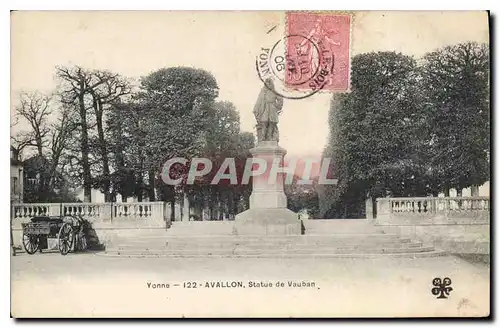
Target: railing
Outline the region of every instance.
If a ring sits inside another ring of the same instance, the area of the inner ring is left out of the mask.
[[[132,217],[137,218],[147,218],[154,217],[159,215],[163,215],[164,206],[164,202],[145,202],[143,203],[127,203],[113,204],[113,217],[120,218]]]
[[[434,219],[439,221],[439,218],[467,218],[465,217],[488,218],[490,207],[490,201],[489,197],[413,197],[409,198],[377,198],[377,222],[393,223],[399,220],[404,220],[404,218],[414,218],[419,217],[423,219],[428,218]]]
[[[489,198],[485,197],[434,197],[430,198],[422,197],[416,198],[395,198],[377,199],[377,202],[382,201],[387,201],[390,213],[421,214],[457,211],[455,212],[466,211],[488,211],[490,207]]]
[[[100,218],[105,216],[109,216],[110,211],[109,208],[111,204],[104,204],[82,203],[66,203],[64,204],[57,204],[61,206],[60,208],[62,215],[80,215],[87,218]]]
[[[11,216],[15,219],[30,218],[34,216],[40,216],[45,215],[49,216],[70,215],[80,215],[88,219],[106,221],[110,221],[115,220],[119,221],[128,220],[162,220],[169,221],[170,219],[168,204],[163,202],[138,202],[136,203],[67,203],[13,204]]]
[[[36,203],[38,204],[16,204],[12,205],[12,211],[11,215],[13,219],[22,218],[28,218],[33,216],[46,215],[50,216],[55,215],[59,215],[60,204],[53,204],[47,203],[49,204]]]

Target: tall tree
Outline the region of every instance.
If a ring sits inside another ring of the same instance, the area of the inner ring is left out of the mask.
[[[129,95],[131,91],[129,83],[119,75],[108,71],[96,70],[89,73],[92,83],[95,87],[87,89],[92,99],[92,107],[94,112],[97,132],[97,136],[95,144],[98,155],[101,160],[102,172],[99,174],[97,183],[101,188],[104,194],[105,202],[111,201],[111,178],[109,160],[108,142],[105,137],[105,111],[114,103],[120,101],[123,96]]]
[[[415,189],[425,189],[425,185],[412,186],[415,180],[423,184],[425,172],[418,154],[420,144],[414,137],[420,121],[418,114],[420,103],[417,90],[418,75],[416,71],[416,61],[411,57],[393,52],[380,52],[356,55],[352,61],[352,93],[341,95],[332,104],[330,123],[331,129],[330,140],[332,144],[327,146],[328,156],[334,155],[339,182],[338,189],[344,208],[338,209],[343,212],[340,216],[358,215],[363,199],[369,195],[373,197],[384,195],[389,192],[396,196],[408,195]]]
[[[460,195],[462,188],[480,185],[489,179],[490,119],[489,88],[489,51],[487,45],[473,42],[468,42],[445,47],[429,53],[424,56],[422,66],[422,88],[425,99],[426,119],[430,127],[429,132],[431,139],[430,147],[432,154],[430,160],[435,174],[442,183],[441,187],[447,195],[450,188],[456,188]]]
[[[90,152],[89,137],[89,128],[88,115],[87,111],[89,107],[87,97],[89,89],[96,86],[91,84],[91,78],[83,68],[76,66],[74,67],[56,67],[56,75],[61,83],[59,91],[60,99],[61,103],[69,108],[73,108],[78,114],[79,118],[77,125],[80,133],[79,139],[79,149],[81,153],[81,167],[85,202],[91,202],[92,178],[89,156]]]
[[[11,138],[14,140],[12,140],[18,150],[23,150],[21,149],[27,146],[31,146],[36,147],[38,156],[42,157],[44,147],[47,146],[48,140],[46,138],[50,131],[48,120],[53,111],[51,105],[52,97],[38,92],[21,92],[19,95],[19,103],[15,108],[16,121],[20,118],[26,122],[30,129],[27,131],[21,131]]]
[[[339,197],[341,193],[347,186],[347,168],[342,160],[345,156],[341,152],[343,149],[340,144],[340,135],[341,131],[339,126],[340,122],[339,116],[340,102],[340,97],[336,96],[333,96],[330,106],[328,122],[329,126],[329,134],[327,143],[321,157],[330,159],[330,171],[332,174],[332,178],[335,178],[341,182],[336,185],[316,185],[316,191],[318,195],[318,217],[323,218],[328,217],[327,213],[336,205],[339,206],[340,201]]]
[[[37,152],[37,166],[47,168],[40,170],[41,174],[39,176],[38,183],[33,186],[35,195],[44,195],[50,189],[51,179],[50,170],[47,165],[41,165],[48,164],[46,148],[50,143],[49,135],[52,131],[48,121],[50,116],[53,112],[53,106],[51,96],[43,94],[39,92],[21,92],[19,95],[19,103],[15,108],[16,114],[16,118],[21,119],[28,124],[29,130],[25,131],[20,131],[11,138],[15,148],[19,152],[26,147],[34,147]]]
[[[205,135],[212,116],[213,104],[215,99],[218,95],[218,85],[212,74],[204,70],[185,67],[177,67],[158,70],[141,79],[141,90],[135,99],[143,111],[143,119],[141,128],[144,132],[147,141],[141,149],[144,153],[144,160],[143,165],[148,175],[148,184],[158,181],[151,177],[158,176],[161,172],[163,163],[170,158],[177,157],[190,158],[201,155],[206,143]],[[175,189],[171,186],[165,186],[172,191],[163,194],[172,195],[171,204],[175,201]]]
[[[212,172],[201,179],[197,180],[197,185],[188,187],[191,197],[195,200],[194,205],[199,213],[207,203],[211,219],[216,220],[221,218],[237,214],[241,206],[240,202],[245,200],[248,196],[251,190],[250,185],[232,184],[227,180],[222,180],[216,185],[211,185],[212,180],[218,170],[227,158],[234,159],[236,167],[238,182],[241,182],[241,178],[247,158],[250,156],[249,149],[254,146],[254,139],[252,133],[240,133],[240,125],[239,114],[235,107],[232,103],[225,101],[214,103],[210,122],[205,133],[205,147],[202,152],[204,157],[210,159],[212,166]]]
[[[87,70],[77,66],[72,67],[56,67],[56,75],[60,82],[59,90],[60,100],[62,104],[76,112],[77,121],[74,128],[78,130],[79,154],[73,155],[71,163],[81,174],[84,192],[84,200],[90,203],[92,186],[97,184],[102,187],[108,201],[109,200],[110,178],[110,173],[104,123],[104,110],[112,103],[116,101],[122,96],[130,92],[128,83],[118,75],[107,71]]]
[[[136,131],[137,122],[139,118],[136,112],[134,104],[130,102],[115,102],[112,106],[107,117],[107,138],[109,141],[109,150],[111,157],[111,166],[113,169],[111,176],[112,189],[114,194],[119,193],[122,197],[122,201],[126,202],[127,198],[135,195],[136,185],[135,171],[136,167],[133,162],[133,152],[138,150],[134,146],[137,142],[138,135]]]

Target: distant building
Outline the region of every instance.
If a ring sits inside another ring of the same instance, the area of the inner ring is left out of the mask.
[[[489,197],[490,195],[490,181],[487,181],[482,185],[478,187],[477,192],[477,196],[484,197]],[[462,191],[462,197],[471,197],[472,195],[472,188],[464,188]],[[457,197],[457,190],[455,189],[450,189],[450,194],[449,192],[450,197]],[[438,197],[444,197],[444,193],[440,193]]]
[[[11,182],[10,180],[11,186],[11,203],[23,203],[23,191],[24,187],[23,183],[24,177],[23,163],[20,159],[20,155],[18,150],[11,146],[10,151],[11,171],[10,169]]]
[[[91,189],[91,197],[92,203],[104,203],[105,201],[105,196],[100,190],[96,189]],[[75,193],[76,197],[79,201],[84,202],[84,191],[83,187],[79,187],[75,189]],[[116,194],[116,203],[122,203],[122,198],[120,194]],[[127,200],[133,202],[137,201],[137,200],[131,197]]]

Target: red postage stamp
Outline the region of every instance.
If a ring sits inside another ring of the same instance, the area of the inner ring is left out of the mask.
[[[285,83],[287,87],[299,90],[316,90],[321,89],[327,91],[348,91],[350,84],[350,31],[351,17],[347,14],[333,14],[298,12],[287,12],[287,33],[288,37],[286,47],[286,68]]]

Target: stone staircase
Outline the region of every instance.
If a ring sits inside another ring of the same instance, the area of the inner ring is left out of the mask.
[[[395,233],[387,233],[367,220],[309,220],[303,222],[306,234],[298,236],[277,236],[253,235],[237,236],[233,234],[233,221],[173,222],[171,228],[166,231],[156,230],[136,238],[129,237],[116,240],[100,255],[122,257],[244,257],[267,258],[304,258],[317,257],[324,258],[347,257],[375,257],[380,256],[413,257],[436,256],[445,254],[436,250],[431,246]]]
[[[209,236],[222,235],[224,236],[233,235],[233,231],[234,221],[194,221],[184,222],[180,221],[178,222],[172,222],[171,228],[167,230],[166,236]]]

